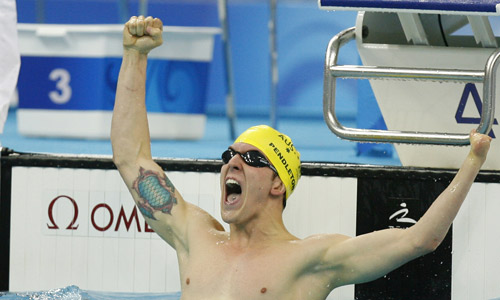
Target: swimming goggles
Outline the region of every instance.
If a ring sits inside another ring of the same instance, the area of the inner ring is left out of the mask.
[[[244,153],[238,152],[230,148],[229,148],[223,152],[221,157],[224,164],[226,164],[237,154],[239,154],[245,163],[250,166],[259,168],[264,167],[268,167],[272,170],[277,174],[279,174],[275,168],[259,151],[255,150],[248,151]]]

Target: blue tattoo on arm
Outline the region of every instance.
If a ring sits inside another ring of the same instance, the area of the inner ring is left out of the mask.
[[[140,197],[138,204],[139,209],[144,216],[156,220],[156,219],[153,215],[154,212],[159,211],[170,214],[173,207],[177,203],[177,199],[175,197],[175,188],[168,178],[163,174],[160,175],[152,170],[145,170],[142,166],[139,170],[140,174],[134,182],[133,187]]]

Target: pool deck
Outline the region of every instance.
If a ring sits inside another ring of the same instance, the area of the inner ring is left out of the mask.
[[[321,118],[305,118],[301,119],[284,117],[278,119],[278,129],[290,136],[301,153],[301,159],[305,162],[321,162],[367,164],[401,166],[400,162],[394,150],[390,157],[384,154],[374,155],[357,155],[356,143],[339,139],[333,134]],[[0,137],[2,147],[6,147],[18,152],[82,155],[95,155],[112,156],[111,142],[107,139],[100,140],[94,139],[81,139],[28,137],[20,135],[17,128],[16,109],[10,109],[3,133]],[[205,129],[205,133],[202,139],[194,141],[170,140],[152,140],[152,156],[160,158],[214,159],[219,159],[221,153],[233,142],[230,138],[228,120],[224,117],[208,116]],[[246,117],[237,119],[237,134],[241,133],[250,126],[269,123],[268,118],[253,118]],[[347,122],[345,126],[356,126]]]

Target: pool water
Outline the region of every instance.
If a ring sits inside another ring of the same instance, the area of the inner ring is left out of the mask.
[[[112,292],[101,292],[81,290],[79,287],[73,285],[67,287],[45,291],[9,293],[11,292],[4,293],[0,292],[0,300],[114,300],[118,299],[129,300],[141,299],[150,300],[180,300],[181,292],[171,293],[134,293]]]

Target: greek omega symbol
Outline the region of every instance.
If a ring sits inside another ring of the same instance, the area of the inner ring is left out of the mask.
[[[74,226],[78,218],[78,206],[75,200],[72,198],[68,196],[64,195],[60,195],[52,200],[48,208],[48,214],[50,222],[52,225],[47,224],[48,228],[51,229],[59,229],[59,228],[54,219],[53,212],[53,208],[55,204],[59,199],[64,198],[70,200],[73,206],[74,210],[73,218],[71,222],[66,228],[68,230],[76,230],[78,227],[78,225]]]

